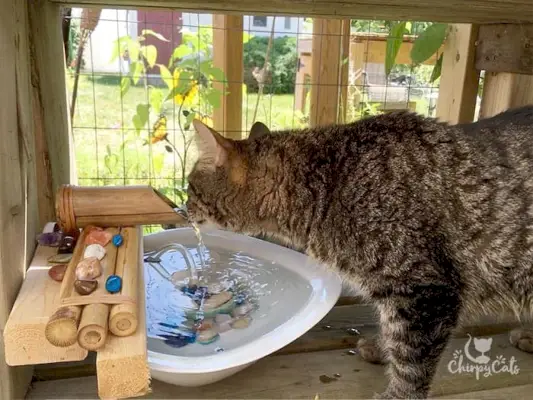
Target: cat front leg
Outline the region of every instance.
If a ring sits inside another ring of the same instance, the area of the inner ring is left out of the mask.
[[[383,349],[388,359],[388,373],[389,379],[388,386],[385,392],[376,397],[382,399],[426,399],[439,361],[452,332],[457,323],[460,310],[460,296],[450,286],[435,284],[427,284],[408,288],[400,294],[393,294],[378,301]]]

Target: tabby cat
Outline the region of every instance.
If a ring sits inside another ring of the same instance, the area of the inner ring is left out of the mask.
[[[261,123],[256,123],[246,140],[229,140],[200,122],[195,120],[200,156],[189,176],[187,208],[191,222],[211,222],[224,229],[255,235],[265,234],[286,242],[336,270],[375,304],[380,314],[380,348],[388,364],[389,386],[377,398],[426,398],[439,360],[452,331],[465,317],[481,311],[492,314],[510,310],[518,317],[531,314],[533,297],[533,110],[532,106],[512,110],[476,123],[452,126],[408,112],[398,112],[372,117],[350,124],[272,133]],[[533,330],[521,329],[514,332],[514,342],[521,340],[523,350],[532,350]]]

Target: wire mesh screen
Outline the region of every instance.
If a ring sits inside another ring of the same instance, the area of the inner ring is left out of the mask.
[[[349,36],[339,34],[328,39],[331,44],[337,41],[348,52],[342,52],[339,60],[324,59],[320,53],[313,53],[313,20],[302,17],[244,16],[242,31],[243,48],[242,63],[226,63],[227,68],[243,69],[242,81],[232,82],[214,58],[214,37],[225,34],[224,29],[213,28],[214,15],[160,10],[126,10],[102,9],[88,27],[86,10],[73,8],[68,18],[70,25],[67,43],[68,88],[71,103],[75,106],[72,113],[72,126],[78,181],[81,186],[150,184],[179,204],[186,200],[187,175],[196,159],[192,119],[197,118],[212,126],[215,111],[221,107],[230,84],[234,90],[242,90],[242,131],[240,137],[245,138],[254,121],[261,121],[274,130],[303,128],[309,126],[312,101],[310,94],[324,83],[314,81],[312,63],[317,57],[321,65],[330,63],[338,70],[339,78],[334,84],[339,95],[338,122],[347,122],[393,110],[411,110],[427,116],[435,116],[439,80],[435,73],[440,67],[440,48],[421,63],[414,63],[411,56],[414,41],[431,23],[405,22],[402,30],[389,21],[350,21]],[[392,65],[387,47],[398,47]],[[340,79],[343,67],[347,69],[346,79]]]

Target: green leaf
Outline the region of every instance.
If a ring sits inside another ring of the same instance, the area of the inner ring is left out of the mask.
[[[243,44],[246,44],[251,39],[255,36],[254,35],[247,32],[243,32]]]
[[[161,64],[158,64],[160,71],[161,78],[170,90],[172,88],[173,82],[172,74],[170,72],[167,67]]]
[[[171,99],[172,99],[178,94],[185,94],[186,91],[190,88],[191,84],[192,74],[186,71],[182,71],[179,75],[179,78],[177,83],[176,84],[172,89],[165,99],[165,101]]]
[[[131,37],[127,36],[123,36],[113,41],[113,50],[111,58],[109,62],[110,63],[114,62],[124,50],[128,42],[132,40]]]
[[[209,74],[213,76],[214,80],[218,82],[226,82],[226,78],[223,70],[219,68],[215,67],[211,67],[213,68],[210,68]]]
[[[122,77],[121,82],[121,89],[120,87],[121,92],[121,96],[124,97],[131,85],[131,78],[128,76],[124,76],[126,77]]]
[[[412,21],[411,23],[410,21],[406,23],[405,29],[407,33],[411,33],[412,27]]]
[[[138,104],[136,110],[137,112],[135,116],[134,114],[133,120],[132,120],[137,132],[137,135],[139,135],[141,130],[142,130],[148,121],[149,113],[149,109],[150,105],[148,104]]]
[[[386,75],[388,76],[395,64],[395,61],[399,50],[403,42],[403,35],[405,30],[406,22],[404,21],[402,22],[396,23],[391,27],[387,41],[386,49],[385,68]]]
[[[434,65],[430,79],[430,82],[433,83],[440,77],[442,68],[443,57],[443,53],[441,53],[435,65]]]
[[[149,46],[145,46],[141,47],[142,53],[150,67],[154,67],[155,64],[157,59],[157,48],[153,45],[147,45]]]
[[[215,108],[219,108],[221,105],[221,97],[222,93],[218,90],[216,89],[212,89],[206,94],[206,98],[210,105],[214,107]]]
[[[138,83],[140,78],[144,73],[145,68],[143,63],[139,61],[140,62],[135,62],[131,64],[131,71],[132,75],[133,83],[136,84]]]
[[[152,109],[156,114],[160,114],[164,96],[163,97],[163,93],[160,89],[154,88],[153,87],[150,91],[150,105]]]
[[[175,48],[170,59],[169,64],[169,69],[176,59],[180,59],[188,55],[192,54],[193,50],[188,44],[182,43],[182,44]]]
[[[444,42],[446,35],[448,24],[434,23],[426,28],[426,30],[420,34],[413,44],[411,51],[411,59],[416,64],[420,64],[428,59],[441,47]]]
[[[154,154],[152,160],[152,162],[154,173],[157,176],[161,175],[162,170],[164,165],[164,156],[163,152],[158,154]]]
[[[109,173],[113,173],[119,161],[119,157],[115,154],[111,152],[111,149],[109,145],[106,146],[107,153],[104,158],[104,162],[106,167],[109,172]]]
[[[154,30],[147,29],[143,29],[141,34],[144,36],[149,35],[151,35],[159,39],[160,40],[167,42],[169,42],[170,41],[160,34],[153,31]]]
[[[139,42],[129,37],[127,37],[126,42],[126,47],[127,47],[130,59],[134,62],[137,62],[139,59],[140,46]]]

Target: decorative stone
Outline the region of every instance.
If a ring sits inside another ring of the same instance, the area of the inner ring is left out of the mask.
[[[114,246],[116,247],[120,247],[123,243],[123,239],[122,235],[118,234],[117,234],[113,236],[112,241]]]
[[[217,331],[213,329],[208,329],[206,330],[200,331],[196,338],[196,340],[198,343],[206,345],[214,342],[219,339],[219,335]]]
[[[84,258],[90,258],[95,257],[99,260],[103,259],[106,253],[106,251],[104,247],[99,244],[92,244],[88,246],[87,246],[84,253]]]
[[[233,298],[232,294],[228,292],[223,292],[212,296],[204,302],[204,310],[208,311],[219,307],[227,302]]]
[[[48,262],[51,263],[60,264],[64,264],[68,263],[71,259],[72,258],[72,254],[57,254],[48,258]]]
[[[201,331],[207,330],[209,329],[213,329],[215,324],[213,319],[205,319],[201,321],[200,321],[197,323],[195,325],[196,330]]]
[[[232,315],[235,317],[240,317],[244,316],[248,314],[254,310],[254,306],[250,303],[243,303],[243,304],[237,307],[233,310]]]
[[[120,291],[122,287],[122,280],[120,276],[114,275],[110,275],[107,279],[105,284],[106,290],[110,293],[116,293]]]
[[[85,244],[90,245],[94,244],[98,244],[102,246],[106,246],[111,240],[113,236],[112,235],[111,233],[103,230],[92,229],[90,232],[86,237],[85,240]]]
[[[196,338],[195,334],[188,335],[180,334],[176,334],[172,335],[158,335],[160,336],[164,339],[166,344],[172,347],[173,347],[177,348],[186,346],[187,344],[194,343],[194,342]]]
[[[233,329],[243,329],[247,328],[250,324],[251,319],[247,317],[243,317],[235,320],[231,325]]]
[[[49,276],[54,280],[58,282],[60,282],[63,280],[66,270],[68,266],[67,264],[58,264],[60,265],[55,265],[51,267],[48,271]]]
[[[233,318],[228,314],[217,314],[215,317],[215,322],[217,326],[217,329],[219,333],[223,333],[228,331],[232,329],[231,325],[233,321]]]
[[[71,236],[65,236],[59,246],[58,250],[58,254],[69,254],[73,253],[76,244],[76,240]]]
[[[54,232],[42,233],[38,235],[37,236],[37,241],[39,245],[43,246],[54,247],[58,247],[60,244],[63,238],[63,233],[59,231],[60,232]]]
[[[74,283],[74,287],[77,293],[81,295],[88,295],[95,291],[98,285],[98,281],[94,280],[76,280]]]
[[[79,280],[93,280],[101,276],[102,272],[102,267],[99,261],[96,257],[90,257],[81,261],[77,266],[75,271],[76,273],[76,278]]]

